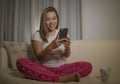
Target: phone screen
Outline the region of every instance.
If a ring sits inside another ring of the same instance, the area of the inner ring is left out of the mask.
[[[61,28],[60,31],[59,35],[59,39],[66,37],[68,32],[68,28]]]

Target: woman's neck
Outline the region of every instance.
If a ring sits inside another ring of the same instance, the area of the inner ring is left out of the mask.
[[[56,30],[56,29],[52,31],[49,31],[49,36],[53,36],[55,34]]]

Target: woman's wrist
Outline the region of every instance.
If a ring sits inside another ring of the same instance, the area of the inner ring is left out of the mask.
[[[56,46],[53,42],[47,46],[47,50],[50,51],[56,48]]]
[[[70,46],[66,46],[68,47],[65,47],[65,51],[70,51]]]
[[[51,46],[48,46],[37,56],[39,60],[43,59],[49,54],[52,49]]]
[[[53,48],[53,47],[49,45],[46,49],[47,51],[51,51]]]
[[[65,51],[63,55],[65,56],[63,57],[69,57],[71,53],[71,51],[70,47],[65,47]]]

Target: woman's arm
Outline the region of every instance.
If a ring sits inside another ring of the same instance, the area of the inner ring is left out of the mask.
[[[63,42],[65,47],[65,51],[63,55],[63,56],[67,58],[68,57],[69,57],[71,53],[70,43],[70,39],[71,38],[67,37],[65,39],[64,37],[64,42]]]
[[[70,46],[69,48],[65,47],[65,51],[63,55],[63,56],[67,58],[68,57],[70,56],[71,52]]]
[[[42,48],[43,44],[42,42],[34,40],[32,40],[32,43],[33,49],[38,60],[42,60],[46,58],[48,56],[52,49],[54,49],[58,47],[62,44],[58,39],[53,40],[45,49]]]
[[[49,55],[49,50],[47,48],[43,50],[42,45],[43,47],[43,43],[39,41],[33,40],[32,41],[32,46],[35,53],[35,57],[36,56],[38,60],[40,60],[44,59],[47,55],[48,53]],[[46,54],[46,52],[47,52],[47,53]]]

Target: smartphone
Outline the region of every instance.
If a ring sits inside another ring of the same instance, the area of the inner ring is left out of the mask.
[[[61,28],[59,34],[59,39],[61,39],[67,36],[68,30],[68,28]]]

